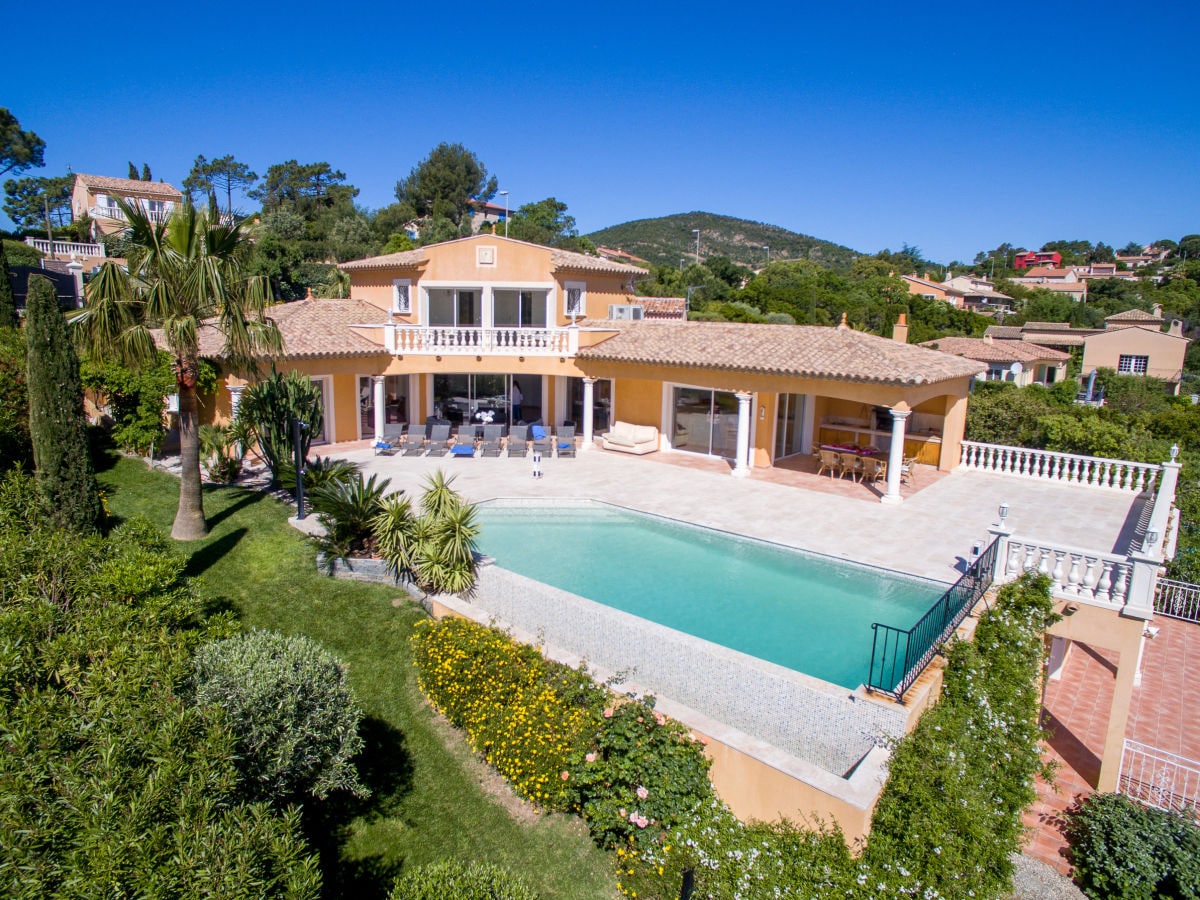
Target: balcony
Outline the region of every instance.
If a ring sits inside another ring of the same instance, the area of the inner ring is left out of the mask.
[[[99,243],[87,243],[42,239],[26,237],[24,242],[41,253],[59,258],[76,257],[106,257],[105,246]]]
[[[88,215],[95,219],[106,219],[118,221],[126,221],[126,216],[119,206],[95,205],[89,208]],[[161,211],[142,210],[150,221],[157,223],[164,223],[170,216],[173,211],[171,208]]]
[[[478,327],[386,325],[385,330],[385,346],[391,352],[397,354],[427,354],[473,356],[479,355],[522,356],[573,356],[579,349],[579,328]]]

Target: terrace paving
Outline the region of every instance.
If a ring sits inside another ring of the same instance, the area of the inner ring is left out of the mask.
[[[360,442],[313,450],[358,462],[366,475],[377,473],[391,479],[391,486],[419,496],[424,478],[438,468],[456,476],[455,487],[473,501],[501,498],[589,498],[819,553],[947,582],[957,580],[975,541],[986,541],[1001,502],[1010,504],[1009,524],[1020,537],[1093,550],[1122,552],[1141,508],[1132,493],[1040,482],[1013,476],[967,471],[940,473],[927,466],[918,467],[915,487],[904,487],[900,505],[881,505],[878,488],[815,475],[807,459],[786,468],[756,469],[748,478],[732,478],[727,461],[684,453],[661,452],[640,457],[596,449],[565,459],[542,459],[543,478],[532,478],[529,458],[479,458],[375,456],[368,443]]]

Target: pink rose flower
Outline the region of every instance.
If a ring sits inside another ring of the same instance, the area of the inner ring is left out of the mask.
[[[612,718],[614,710],[610,707],[603,710],[603,717],[607,719]]]
[[[641,817],[635,812],[629,814],[628,818],[631,823],[636,824]]]
[[[649,820],[644,816],[639,815],[636,820],[635,824],[640,828],[644,829],[649,824]]]
[[[595,762],[597,758],[597,754],[594,752],[590,752],[585,755],[585,759],[587,763],[591,763]]]
[[[649,796],[649,791],[643,786],[637,786],[636,793],[639,799],[645,799]]]
[[[566,781],[568,780],[570,776],[568,771],[562,771],[561,776],[562,780]]]
[[[619,816],[624,819],[627,815],[627,811],[625,808],[621,808],[620,810],[619,808]]]
[[[655,712],[655,718],[658,725],[660,726],[664,725],[666,720],[664,715],[658,712]]]

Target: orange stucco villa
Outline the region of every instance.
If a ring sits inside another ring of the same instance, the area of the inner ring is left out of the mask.
[[[275,365],[306,373],[323,386],[326,405],[325,442],[373,439],[391,424],[406,423],[414,428],[434,416],[459,424],[475,424],[484,412],[497,422],[573,423],[585,450],[617,420],[657,428],[660,451],[701,453],[731,460],[735,476],[831,441],[873,445],[948,471],[959,462],[970,379],[986,368],[978,362],[845,328],[642,320],[633,285],[646,271],[627,264],[490,235],[477,235],[417,249],[340,264],[351,280],[350,299],[309,299],[270,310],[284,335],[285,352]],[[231,413],[246,380],[231,372],[212,412],[218,419]],[[884,500],[899,501],[898,466]]]

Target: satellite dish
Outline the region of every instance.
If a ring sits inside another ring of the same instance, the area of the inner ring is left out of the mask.
[[[1010,368],[1010,372],[1015,375],[1019,375],[1023,370],[1022,362],[1016,361],[1011,364]]]

